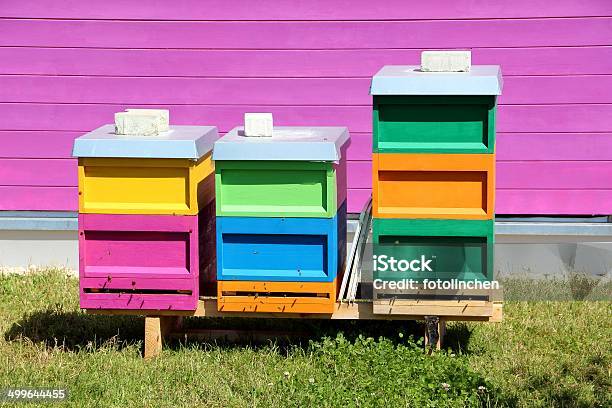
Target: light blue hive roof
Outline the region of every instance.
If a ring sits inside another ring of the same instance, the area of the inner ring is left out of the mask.
[[[370,92],[371,95],[500,95],[502,91],[503,81],[500,67],[496,65],[474,65],[469,72],[420,72],[420,66],[393,66],[389,65],[383,67],[379,72],[375,74],[372,80]]]
[[[211,151],[214,143],[218,138],[217,128],[213,126],[170,126],[170,131],[162,133],[156,136],[146,136],[116,135],[114,125],[105,125],[74,140],[73,157],[127,158],[177,158],[197,160]]]
[[[213,160],[261,160],[320,161],[338,162],[341,158],[341,147],[350,140],[349,133],[347,127],[296,127],[274,126],[272,137],[250,137],[244,136],[244,127],[235,128],[215,142],[213,154]]]

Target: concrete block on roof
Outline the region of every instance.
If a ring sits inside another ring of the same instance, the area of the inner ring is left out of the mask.
[[[160,125],[159,115],[143,114],[131,112],[117,112],[115,115],[115,134],[120,135],[149,136],[153,136],[157,135],[161,132]]]
[[[273,118],[272,113],[245,113],[244,118],[244,132],[245,136],[260,137],[271,137],[273,132]]]
[[[165,109],[137,109],[129,108],[125,111],[136,114],[140,114],[153,115],[158,117],[159,124],[159,128],[160,132],[165,132],[169,130],[169,110]]]
[[[421,54],[421,70],[424,72],[469,72],[471,67],[471,51],[423,51]]]

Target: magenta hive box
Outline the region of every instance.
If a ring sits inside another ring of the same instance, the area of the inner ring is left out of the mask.
[[[213,204],[197,216],[79,214],[79,242],[80,304],[82,308],[93,309],[174,310],[195,310],[197,306],[200,274],[211,277],[214,273],[214,241],[209,245],[199,245],[200,230],[214,232],[214,217],[207,213],[215,213]]]

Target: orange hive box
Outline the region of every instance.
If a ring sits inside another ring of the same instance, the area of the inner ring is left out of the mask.
[[[418,218],[441,219],[494,219],[495,169],[495,156],[490,154],[419,154],[373,153],[373,218]]]
[[[218,281],[218,310],[224,312],[255,312],[278,313],[333,313],[335,307],[337,287],[335,280],[331,282],[269,282],[247,281]]]

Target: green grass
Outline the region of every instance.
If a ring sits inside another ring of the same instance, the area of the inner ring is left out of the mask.
[[[0,277],[0,387],[62,387],[69,390],[68,406],[137,406],[160,407],[200,406],[215,407],[401,406],[418,407],[497,406],[555,406],[572,407],[611,406],[612,307],[610,302],[515,302],[506,304],[504,322],[499,324],[457,323],[449,325],[447,337],[449,350],[428,356],[422,350],[420,335],[422,327],[412,322],[331,322],[251,319],[239,320],[190,319],[185,324],[200,327],[266,328],[301,331],[303,337],[291,343],[268,343],[213,344],[201,342],[177,342],[164,350],[159,358],[144,362],[141,356],[144,322],[142,318],[85,315],[78,308],[78,282],[58,270],[33,275]]]

